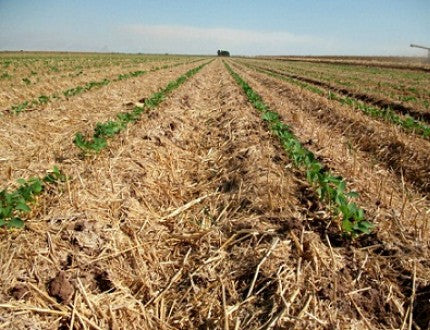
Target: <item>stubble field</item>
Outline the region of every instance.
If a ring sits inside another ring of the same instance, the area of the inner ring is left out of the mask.
[[[277,329],[427,329],[430,323],[429,194],[430,188],[430,76],[427,71],[408,68],[287,60],[170,56],[64,54],[27,56],[0,56],[0,279],[0,328],[70,329]]]

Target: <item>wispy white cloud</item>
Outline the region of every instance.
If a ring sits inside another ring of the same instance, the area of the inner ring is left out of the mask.
[[[311,53],[318,49],[323,52],[331,50],[334,40],[324,40],[317,37],[305,35],[299,35],[282,31],[259,31],[225,28],[206,28],[186,26],[156,25],[143,25],[139,24],[122,26],[119,31],[129,44],[133,43],[134,48],[138,45],[145,52],[161,52],[184,53],[207,53],[212,54],[218,49],[227,49],[236,54],[247,54],[251,55],[266,54]]]
[[[394,41],[382,39],[376,36],[372,38],[361,38],[357,36],[344,40],[334,36],[308,35],[292,33],[287,31],[260,31],[249,29],[221,28],[207,28],[190,26],[130,24],[131,25],[113,26],[101,31],[89,33],[84,32],[60,33],[51,30],[37,29],[25,32],[13,31],[6,33],[0,33],[0,50],[10,49],[41,50],[96,51],[108,51],[154,53],[209,54],[215,54],[218,49],[227,49],[234,55],[397,55],[424,56],[428,54],[423,50],[409,47],[410,39],[398,38]]]

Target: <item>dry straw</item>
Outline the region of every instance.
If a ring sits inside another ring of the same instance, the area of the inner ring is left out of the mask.
[[[72,178],[64,187],[41,197],[28,220],[26,230],[4,234],[0,242],[0,274],[2,281],[0,293],[0,319],[6,327],[45,329],[71,328],[78,329],[202,329],[349,328],[398,328],[421,321],[411,314],[417,312],[411,300],[413,278],[416,301],[423,296],[423,286],[429,282],[426,237],[419,239],[410,231],[404,233],[405,241],[400,240],[398,230],[386,215],[387,187],[393,187],[392,210],[400,210],[399,182],[384,171],[385,183],[370,187],[367,201],[379,192],[384,206],[377,220],[382,230],[367,241],[352,244],[339,242],[334,234],[323,229],[329,224],[330,216],[315,200],[301,173],[293,169],[282,151],[219,61],[214,61],[176,91],[156,109],[112,141],[109,149],[96,156],[83,159],[69,147],[43,146],[45,139],[38,136],[53,127],[40,124],[39,116],[60,120],[58,111],[51,114],[25,113],[27,128],[18,131],[37,138],[27,141],[29,147],[11,151],[16,135],[3,135],[2,145],[9,151],[1,156],[11,160],[1,164],[2,170],[11,167],[10,178],[2,172],[2,179],[11,180],[38,171],[57,157],[62,157],[61,167]],[[117,111],[124,103],[139,100],[131,90],[171,79],[188,68],[176,68],[172,73],[139,78],[139,84],[124,83],[123,90],[112,89],[116,97],[103,101],[104,91],[92,92],[99,101],[99,108],[83,106],[92,104],[86,95],[67,104],[64,124],[46,138],[46,143],[72,136],[75,130]],[[60,275],[74,289],[71,298],[53,297],[50,283]],[[375,175],[376,169],[368,168],[359,152],[355,162],[358,172]],[[400,221],[408,230],[411,208],[406,207]],[[353,183],[367,191],[368,181],[359,175]],[[323,147],[328,136],[322,127],[316,143]],[[19,128],[23,119],[6,122],[8,129]],[[297,110],[298,116],[310,125],[316,125],[313,120]],[[417,208],[428,203],[424,200],[418,203],[413,192],[408,191]],[[333,158],[335,166],[343,156],[347,165],[352,160],[343,154]],[[369,206],[370,214],[377,214],[377,209]],[[274,93],[275,104],[282,99]],[[421,226],[421,218],[417,218],[417,229]]]

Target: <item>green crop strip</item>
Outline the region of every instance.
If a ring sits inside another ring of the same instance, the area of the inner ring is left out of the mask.
[[[0,227],[4,227],[9,229],[16,228],[22,228],[24,225],[24,221],[20,218],[20,214],[30,212],[29,203],[33,202],[36,196],[42,193],[47,184],[53,184],[59,181],[64,181],[65,177],[55,165],[53,170],[49,172],[46,176],[41,179],[35,177],[28,180],[22,179],[18,180],[19,187],[14,192],[9,192],[5,189],[0,191]]]
[[[262,113],[262,119],[267,122],[271,130],[279,139],[282,145],[296,166],[306,170],[306,177],[308,181],[313,187],[321,200],[327,203],[334,213],[342,217],[342,230],[347,234],[353,236],[370,233],[373,227],[371,223],[365,220],[364,211],[349,199],[359,196],[356,192],[346,192],[346,183],[342,177],[333,175],[324,165],[318,162],[314,154],[303,146],[294,134],[288,125],[284,124],[280,119],[279,114],[269,109],[262,99],[228,64],[224,62],[227,69],[246,94],[249,100],[258,111]]]
[[[167,86],[160,91],[153,94],[147,99],[145,101],[143,106],[137,106],[130,112],[117,114],[116,120],[111,120],[104,123],[97,123],[93,135],[91,139],[86,139],[82,133],[76,133],[74,140],[74,144],[86,153],[91,152],[99,152],[107,146],[107,139],[112,137],[119,133],[127,127],[128,123],[133,123],[137,121],[142,113],[159,105],[165,98],[167,94],[168,94],[181,85],[188,79],[193,76],[203,68],[207,64],[211,62],[207,62],[190,70],[175,80],[170,82]]]
[[[10,73],[5,72],[0,75],[0,79],[9,79],[13,77],[9,74]]]
[[[146,71],[136,71],[126,74],[122,74],[118,75],[118,78],[114,80],[117,81],[118,81],[134,77],[137,77],[146,73]]]
[[[367,115],[374,118],[379,118],[399,126],[407,132],[411,132],[426,139],[430,139],[430,126],[420,121],[415,119],[408,115],[400,116],[390,108],[380,108],[368,105],[351,97],[343,97],[336,93],[329,91],[327,96],[327,92],[311,84],[292,78],[256,67],[250,65],[244,64],[248,67],[264,74],[289,82],[319,95],[328,97],[328,99],[337,101],[343,105],[348,105],[354,109],[358,109]]]
[[[106,79],[99,81],[91,81],[82,86],[79,86],[65,90],[62,93],[65,98],[73,97],[77,95],[91,90],[95,88],[99,88],[107,85],[111,83],[131,78],[135,78],[144,74],[164,69],[171,68],[184,64],[188,64],[193,63],[198,61],[202,61],[202,59],[198,59],[190,62],[181,62],[170,65],[165,65],[161,67],[156,67],[150,70],[146,71],[135,71],[125,74],[121,74],[116,78],[112,80]],[[30,106],[42,105],[47,103],[53,99],[57,99],[59,98],[57,94],[53,94],[50,96],[42,95],[35,99],[31,101],[26,101],[22,103],[15,105],[11,106],[11,113],[17,114],[25,110]]]
[[[87,83],[83,86],[79,86],[63,91],[63,94],[66,98],[77,95],[84,92],[88,91],[94,88],[100,88],[100,87],[108,85],[111,81],[107,79],[103,79],[105,80],[97,81],[92,81]]]

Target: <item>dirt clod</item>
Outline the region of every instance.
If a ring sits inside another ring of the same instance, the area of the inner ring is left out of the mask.
[[[60,271],[54,279],[52,279],[48,286],[48,292],[51,296],[56,298],[58,302],[65,304],[69,303],[73,295],[74,291],[74,287],[68,279],[65,272]]]
[[[25,298],[29,296],[29,292],[28,288],[24,285],[22,284],[18,284],[9,291],[9,294],[14,298],[17,300],[20,300]]]
[[[74,230],[80,232],[84,230],[85,228],[85,223],[82,221],[80,221],[76,223],[74,227]]]

